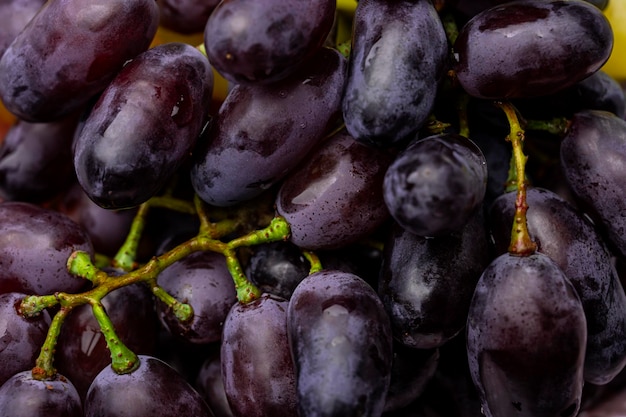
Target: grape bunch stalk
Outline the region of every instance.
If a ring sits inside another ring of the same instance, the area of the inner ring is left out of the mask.
[[[0,12],[7,22],[0,32],[0,416],[141,417],[148,415],[214,417],[404,417],[408,416],[529,417],[619,416],[626,413],[626,163],[626,69],[621,56],[626,40],[618,18],[626,12],[625,0],[209,0],[0,0]]]

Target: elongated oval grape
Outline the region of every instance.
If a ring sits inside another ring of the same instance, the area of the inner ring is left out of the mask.
[[[311,153],[303,165],[289,175],[281,185],[276,200],[276,211],[289,222],[291,229],[290,241],[297,246],[309,249],[326,249],[337,248],[352,243],[370,234],[390,217],[385,205],[382,194],[382,184],[384,175],[392,159],[392,154],[383,152],[355,141],[353,137],[343,131],[324,142]]]
[[[221,349],[222,374],[226,395],[234,416],[243,417],[263,417],[268,416],[283,417],[297,417],[296,377],[287,334],[287,315],[288,301],[282,298],[264,294],[257,300],[244,304],[238,303],[233,306],[225,320]]]
[[[583,368],[587,333],[583,307],[575,289],[558,266],[546,255],[537,252],[529,256],[518,256],[507,253],[499,256],[485,269],[477,285],[470,307],[467,324],[467,349],[471,375],[480,395],[483,413],[487,417],[531,416],[536,417],[574,417],[580,408],[583,382]]]
[[[88,236],[79,225],[63,214],[28,203],[20,202],[5,202],[0,204],[0,293],[15,291],[41,295],[50,294],[57,292],[76,292],[85,286],[85,280],[69,273],[67,267],[67,260],[74,251],[82,251],[93,255],[93,246]]]
[[[197,391],[171,366],[159,359],[145,355],[138,355],[140,364],[136,370],[128,374],[116,374],[109,365],[97,375],[89,389],[84,403],[85,417],[142,417],[151,415],[163,417],[178,417],[183,416],[206,417],[214,417],[213,413]]]
[[[214,67],[224,78],[237,84],[268,83],[283,79],[292,73],[321,47],[332,27],[336,5],[335,0],[313,0],[309,1],[283,0],[231,0],[219,3],[209,17],[204,32],[205,45],[208,57]]]
[[[158,9],[155,0],[114,0],[104,3],[94,0],[49,0],[9,46],[0,60],[0,96],[6,108],[23,119],[30,121],[51,121],[80,108],[95,95],[104,89],[126,62],[147,49],[156,32],[159,20]]]
[[[77,123],[77,117],[68,117],[55,122],[45,123],[31,123],[24,121],[18,121],[10,128],[0,146],[0,190],[8,200],[16,200],[40,203],[61,193],[74,179],[74,172],[72,168],[72,154],[71,147]]]
[[[204,143],[198,144],[191,172],[193,187],[200,197],[210,205],[229,206],[254,198],[279,181],[290,171],[300,164],[310,150],[319,143],[340,114],[340,105],[347,65],[345,59],[335,50],[324,48],[315,54],[310,63],[288,78],[266,86],[235,85],[220,108]]]
[[[461,30],[453,48],[459,57],[455,69],[458,81],[465,91],[472,96],[493,99],[528,97],[547,95],[571,86],[598,71],[608,59],[613,45],[613,35],[609,22],[598,8],[582,0],[532,0],[517,2],[509,2],[486,10],[473,17]]]
[[[219,0],[157,0],[160,12],[160,25],[170,29],[178,33],[189,34],[203,33],[209,17],[211,13],[219,3]]]
[[[487,175],[487,167],[485,158],[480,149],[468,139],[456,134],[441,134],[420,139],[412,143],[400,153],[386,171],[383,186],[384,200],[392,217],[403,227],[413,233],[428,237],[439,236],[461,230],[481,204],[486,193]]]
[[[352,43],[347,84],[342,106],[346,128],[357,140],[379,146],[388,146],[414,135],[422,126],[433,109],[439,81],[445,75],[448,52],[448,43],[442,23],[431,1],[410,1],[361,0],[358,4],[354,17]]]
[[[168,331],[174,335],[192,343],[204,344],[221,341],[223,323],[232,307],[237,301],[237,295],[232,277],[227,267],[225,257],[219,253],[208,251],[204,251],[191,254],[169,266],[160,273],[157,278],[158,284],[171,295],[178,300],[188,304],[192,307],[194,314],[193,318],[187,322],[181,322],[163,302],[156,303],[160,321]]]
[[[611,255],[592,223],[580,212],[559,196],[545,189],[531,188],[527,192],[528,210],[526,214],[529,232],[538,246],[538,250],[552,258],[572,283],[580,298],[585,312],[587,327],[587,343],[584,372],[585,380],[596,385],[609,383],[626,365],[626,295],[611,259]],[[507,193],[496,199],[490,210],[490,223],[496,247],[499,254],[507,251],[515,212],[516,193]]]
[[[395,224],[385,246],[383,266],[379,282],[378,292],[391,320],[394,338],[405,345],[413,348],[430,349],[441,346],[459,333],[464,329],[470,304],[476,283],[490,260],[490,255],[486,228],[482,211],[480,209],[461,231],[444,236],[427,238],[414,234]]]
[[[74,165],[78,181],[91,199],[103,208],[127,208],[137,206],[155,195],[189,156],[208,117],[207,113],[213,87],[213,74],[207,58],[194,47],[181,43],[169,43],[152,48],[138,56],[125,67],[104,91],[91,111],[79,132],[74,145]]]
[[[382,413],[390,381],[392,362],[392,339],[389,319],[377,294],[365,281],[353,274],[330,270],[323,270],[307,277],[296,288],[289,303],[287,322],[290,343],[296,369],[299,417],[328,416],[346,416],[379,417]]]
[[[626,121],[612,113],[595,110],[579,112],[572,117],[568,131],[561,143],[560,152],[560,162],[568,184],[577,198],[602,229],[615,250],[622,256],[626,256],[626,201],[624,197],[626,193]]]
[[[0,364],[0,386],[8,380],[15,374],[22,371],[31,370],[35,365],[35,361],[46,338],[50,322],[50,317],[47,311],[33,318],[27,318],[23,317],[19,308],[21,302],[27,294],[16,292],[0,293]]]
[[[0,386],[0,415],[15,417],[83,417],[82,402],[73,384],[62,375],[58,374],[52,379],[40,380],[33,379],[31,369],[16,374]]]

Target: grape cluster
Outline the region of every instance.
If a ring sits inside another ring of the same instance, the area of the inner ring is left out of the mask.
[[[613,17],[626,7],[625,0],[219,0],[0,0],[0,114],[0,416],[99,417],[187,416],[202,417],[563,417],[622,416],[626,411],[626,73],[613,63],[623,41]]]

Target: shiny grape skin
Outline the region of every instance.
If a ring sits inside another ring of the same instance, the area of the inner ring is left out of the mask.
[[[145,355],[138,355],[140,364],[136,370],[128,374],[117,375],[109,365],[99,373],[90,387],[84,402],[85,417],[141,417],[148,416],[171,417],[191,416],[196,417],[214,417],[213,413],[197,391],[178,373],[166,363],[156,358]]]
[[[34,122],[52,121],[68,114],[86,104],[89,99],[104,89],[126,62],[147,49],[156,32],[159,18],[155,0],[112,0],[106,2],[106,6],[96,0],[56,0],[47,2],[10,45],[0,60],[0,96],[7,109],[22,119]]]
[[[63,214],[28,203],[20,202],[0,202],[0,293],[16,291],[40,295],[52,294],[56,292],[76,292],[85,286],[86,281],[69,273],[67,269],[67,260],[74,251],[82,251],[93,255],[93,246],[88,236],[78,225]]]
[[[181,34],[194,34],[203,32],[209,17],[211,13],[219,3],[219,0],[157,0],[160,12],[160,25]]]
[[[74,177],[71,148],[75,129],[77,125],[77,117],[73,116],[49,123],[31,123],[19,120],[13,124],[0,144],[0,192],[5,196],[6,200],[41,203],[58,195],[73,181]]]
[[[626,202],[623,197],[626,193],[626,121],[612,113],[594,110],[576,113],[572,118],[566,135],[561,142],[560,153],[560,162],[568,184],[584,208],[593,218],[606,235],[612,246],[622,257],[626,256]]]
[[[455,66],[456,78],[464,90],[472,96],[490,99],[533,97],[551,94],[575,84],[599,70],[609,57],[613,44],[613,35],[609,22],[598,8],[581,0],[568,1],[562,0],[532,0],[523,2],[513,2],[489,9],[477,15],[463,26],[453,48],[458,55],[458,61]]]
[[[0,27],[0,58],[3,54],[11,43],[46,2],[46,0],[2,0],[0,3],[0,14],[3,18],[3,23]]]
[[[423,236],[431,237],[444,235],[461,230],[481,204],[486,193],[487,175],[487,167],[485,158],[480,149],[467,138],[453,133],[444,133],[423,138],[413,142],[398,155],[385,174],[383,189],[384,200],[392,217],[402,226],[411,232]]]
[[[527,191],[527,221],[530,234],[538,246],[538,250],[553,259],[571,282],[579,295],[585,312],[588,331],[584,375],[586,381],[598,385],[609,383],[626,366],[626,295],[611,259],[611,254],[591,222],[580,212],[559,196],[548,190],[530,187]],[[491,207],[489,218],[496,249],[499,255],[507,251],[515,209],[516,192],[505,194],[498,198]]]
[[[381,275],[379,281],[378,293],[390,318],[395,339],[409,347],[423,349],[431,349],[441,346],[450,340],[464,329],[471,300],[478,279],[491,260],[487,232],[482,210],[478,210],[462,230],[449,235],[431,238],[427,238],[413,234],[395,223],[385,246]]]
[[[56,348],[55,365],[59,371],[70,379],[76,388],[81,398],[85,398],[90,385],[97,374],[111,363],[111,355],[108,349],[100,328],[89,305],[84,305],[76,308],[70,313],[63,324]],[[154,303],[151,292],[141,284],[134,284],[116,290],[107,295],[102,299],[102,303],[110,317],[116,332],[124,344],[137,354],[152,354],[156,347],[158,323],[154,310]]]
[[[229,206],[254,198],[278,182],[290,171],[300,164],[310,150],[320,142],[340,116],[340,106],[347,66],[346,60],[338,51],[328,48],[321,48],[307,65],[288,78],[266,86],[235,85],[223,103],[204,141],[198,144],[191,173],[193,187],[200,197],[210,205]]]
[[[265,293],[258,299],[245,304],[238,303],[233,306],[225,321],[221,350],[222,375],[226,395],[234,417],[297,417],[296,377],[287,334],[287,316],[288,300]]]
[[[433,109],[439,82],[446,72],[448,53],[448,43],[442,23],[431,1],[405,0],[401,1],[361,0],[355,12],[349,69],[342,109],[347,130],[359,141],[381,147],[390,146],[414,135],[423,125]]]
[[[313,250],[338,248],[354,242],[370,234],[390,218],[382,197],[382,182],[387,168],[392,160],[392,154],[361,144],[343,130],[330,138],[310,153],[305,162],[296,170],[290,173],[280,187],[276,200],[276,211],[285,218],[291,227],[290,241],[299,247]]]
[[[295,288],[309,273],[310,269],[310,263],[304,257],[300,248],[288,241],[275,242],[258,245],[252,248],[252,253],[248,262],[246,270],[246,276],[265,293],[270,293],[289,300]]]
[[[223,324],[232,306],[237,303],[237,296],[232,276],[227,267],[225,257],[220,253],[205,251],[191,254],[169,266],[160,273],[157,278],[158,284],[171,295],[181,302],[188,303],[193,308],[194,316],[189,322],[182,322],[175,317],[174,313],[161,302],[157,302],[157,311],[161,322],[170,333],[191,343],[204,344],[221,341]]]
[[[20,304],[26,294],[15,292],[0,294],[0,365],[0,386],[18,372],[33,369],[36,359],[45,340],[50,322],[50,315],[45,311],[39,316],[27,319],[22,316],[19,310]]]
[[[169,43],[157,46],[139,55],[122,70],[101,95],[84,124],[75,142],[74,165],[79,183],[92,200],[104,208],[128,208],[137,206],[155,195],[189,156],[205,124],[213,87],[213,75],[210,64],[204,55],[191,45],[180,43]]]
[[[305,62],[310,59],[323,44],[329,34],[333,24],[336,5],[335,0],[311,0],[306,2],[294,0],[229,0],[220,3],[212,12],[205,27],[204,38],[208,58],[217,71],[226,79],[236,84],[267,84],[286,78]]]
[[[15,417],[83,417],[82,402],[72,383],[63,376],[58,374],[53,379],[35,380],[32,376],[32,370],[27,370],[16,374],[3,384],[0,388],[0,415]]]
[[[499,256],[486,268],[478,283],[470,308],[467,324],[467,349],[471,376],[479,392],[485,417],[531,416],[536,417],[575,417],[580,406],[583,382],[583,368],[586,339],[586,326],[584,312],[579,298],[569,280],[550,258],[537,252],[529,256],[518,256],[507,253]]]
[[[289,339],[296,369],[299,409],[300,417],[322,416],[333,417],[374,417],[381,416],[390,382],[392,359],[392,339],[390,323],[382,304],[374,291],[365,281],[353,274],[330,270],[323,270],[310,275],[301,282],[290,299],[287,319]]]

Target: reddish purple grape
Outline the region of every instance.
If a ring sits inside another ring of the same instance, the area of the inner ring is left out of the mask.
[[[308,1],[284,0],[229,0],[219,3],[208,19],[204,34],[205,45],[208,57],[214,67],[224,78],[237,84],[253,84],[274,82],[290,75],[307,60],[321,47],[332,28],[336,4],[335,0],[312,0]]]
[[[392,339],[390,322],[382,304],[374,290],[358,276],[340,271],[323,270],[307,277],[298,285],[289,302],[288,323],[289,339],[296,369],[299,417],[328,416],[343,416],[379,417],[382,413],[390,382],[392,365]]]
[[[0,202],[0,293],[14,291],[42,295],[58,292],[76,292],[85,286],[86,281],[69,273],[66,262],[74,251],[82,251],[93,255],[92,244],[88,236],[79,225],[63,214],[28,203],[18,202]]]
[[[564,89],[584,79],[600,69],[607,60],[612,50],[613,36],[610,24],[599,8],[581,0],[530,0],[521,2],[509,2],[486,10],[476,15],[461,29],[453,48],[459,57],[455,69],[458,81],[465,91],[472,96],[493,99],[531,97],[547,95]]]
[[[337,51],[329,48],[321,48],[308,64],[287,78],[269,85],[235,85],[223,103],[203,143],[199,144],[191,171],[193,187],[200,197],[210,205],[231,206],[258,196],[277,183],[302,162],[310,150],[323,139],[340,115],[340,106],[347,66],[345,58]]]
[[[0,385],[19,372],[32,369],[38,356],[47,334],[50,321],[50,317],[46,311],[34,318],[24,318],[19,310],[20,304],[26,294],[12,292],[0,294]]]
[[[169,332],[192,343],[205,344],[221,341],[223,326],[231,307],[237,303],[237,295],[232,276],[227,267],[225,258],[222,254],[210,251],[204,251],[191,254],[163,270],[158,277],[158,284],[178,301],[190,304],[195,316],[188,322],[182,322],[161,302],[157,303],[157,311],[161,322]]]
[[[82,402],[73,384],[62,375],[58,374],[53,379],[39,380],[33,379],[32,371],[28,370],[16,374],[0,386],[0,415],[15,417],[83,417]]]
[[[423,126],[433,109],[439,83],[446,71],[449,47],[443,25],[431,1],[412,1],[361,0],[356,8],[353,25],[352,43],[347,84],[342,106],[347,131],[361,142],[378,146],[390,146],[413,136]]]
[[[389,214],[385,206],[382,193],[383,176],[392,160],[392,154],[361,144],[344,131],[333,136],[313,150],[304,163],[287,177],[282,184],[276,199],[276,208],[279,214],[283,216],[291,226],[290,241],[299,247],[310,249],[329,249],[341,247],[354,242],[370,234],[389,218]]]
[[[126,62],[147,49],[156,32],[159,18],[155,0],[113,0],[101,3],[90,0],[49,0],[10,45],[0,60],[0,96],[6,108],[23,119],[33,122],[52,121],[81,108],[95,95],[102,91]]]
[[[75,141],[74,164],[78,181],[91,199],[103,208],[128,208],[137,206],[156,194],[188,158],[205,124],[213,85],[213,74],[209,63],[204,55],[191,45],[180,43],[168,43],[152,48],[138,56],[121,71],[102,94],[88,116]]]
[[[170,29],[178,33],[189,34],[202,33],[205,27],[211,13],[219,3],[219,0],[157,0],[160,12],[160,25]]]
[[[537,252],[528,256],[520,256],[507,253],[498,257],[486,268],[477,285],[470,308],[467,324],[467,351],[472,378],[480,395],[484,416],[489,417],[527,416],[540,417],[572,417],[577,415],[582,400],[583,371],[587,331],[585,317],[581,301],[569,280],[558,266],[546,255]]]
[[[196,417],[214,417],[213,413],[197,391],[178,373],[171,366],[156,358],[144,355],[139,355],[139,367],[133,372],[126,374],[116,374],[109,365],[97,375],[90,387],[84,402],[85,417],[141,417],[148,416],[171,417],[191,416]]]
[[[68,187],[74,179],[74,172],[72,168],[72,153],[71,148],[78,120],[76,116],[70,116],[55,122],[45,123],[31,123],[19,120],[11,126],[0,146],[0,191],[11,201],[26,201],[36,203],[40,203],[58,195]]]
[[[245,304],[238,303],[233,306],[226,319],[221,347],[222,374],[225,392],[233,414],[237,417],[298,417],[295,368],[292,359],[287,333],[287,315],[288,301],[282,298],[266,294],[256,300]]]

